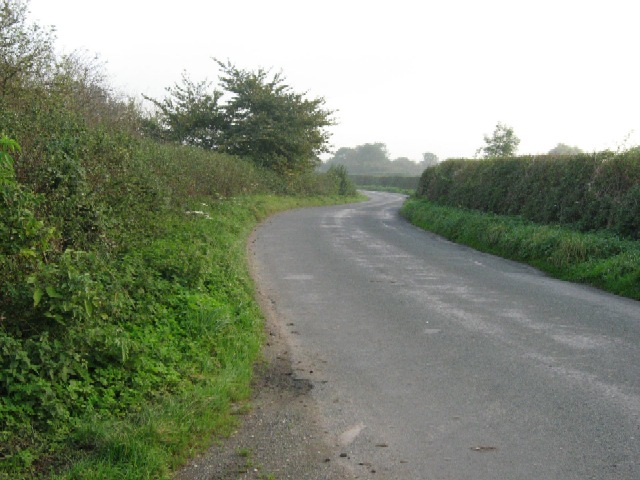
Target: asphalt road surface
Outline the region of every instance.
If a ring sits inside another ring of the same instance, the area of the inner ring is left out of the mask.
[[[370,201],[361,204],[305,209],[277,215],[260,227],[253,247],[262,290],[266,291],[290,333],[296,376],[302,381],[310,380],[328,438],[343,456],[339,459],[361,478],[400,479],[510,480],[531,479],[640,479],[640,303],[600,292],[596,289],[551,279],[532,268],[459,246],[411,226],[396,213],[404,198],[400,195],[369,192]]]

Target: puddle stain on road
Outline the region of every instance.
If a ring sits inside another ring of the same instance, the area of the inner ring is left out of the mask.
[[[339,440],[341,446],[346,446],[352,443],[362,431],[366,427],[362,422],[351,427],[345,431],[340,435]]]

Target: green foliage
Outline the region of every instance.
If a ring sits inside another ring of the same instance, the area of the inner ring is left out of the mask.
[[[43,198],[16,182],[11,153],[21,151],[18,143],[5,136],[0,139],[0,326],[11,328],[30,318],[29,311],[32,295],[27,279],[41,269],[46,259],[55,253],[52,244],[56,239],[54,229],[45,225],[43,221],[38,219],[35,213]]]
[[[620,235],[634,239],[640,238],[640,214],[638,197],[640,189],[640,150],[632,149],[621,153],[603,152],[593,155],[521,157],[488,159],[481,162],[470,160],[449,160],[423,173],[418,189],[418,195],[443,205],[457,206],[506,215],[520,215],[529,220],[544,224],[562,224],[584,231],[605,229]]]
[[[318,156],[328,151],[329,132],[325,128],[333,124],[332,112],[324,108],[324,98],[308,99],[305,94],[295,93],[280,74],[273,75],[262,69],[251,71],[239,69],[229,62],[225,63],[217,61],[222,73],[220,80],[220,90],[209,91],[210,85],[206,82],[194,83],[184,74],[182,83],[168,89],[169,96],[162,101],[148,98],[158,109],[157,115],[146,122],[147,131],[155,137],[203,147],[249,159],[257,165],[281,174],[303,173],[313,169],[319,162]],[[228,98],[225,104],[220,103],[221,98]]]
[[[22,101],[23,93],[27,88],[32,89],[40,87],[46,80],[54,59],[52,43],[53,39],[52,31],[27,22],[27,2],[23,0],[0,0],[0,106],[7,100],[16,101]]]
[[[513,128],[498,122],[491,136],[485,135],[484,138],[485,145],[476,152],[484,158],[509,157],[515,155],[519,144],[520,140],[515,134]]]
[[[402,215],[419,227],[432,231],[453,241],[465,244],[480,250],[530,264],[564,280],[587,283],[617,294],[640,300],[640,246],[637,241],[623,240],[607,232],[581,233],[563,227],[533,224],[519,217],[499,216],[494,214],[437,205],[425,200],[413,199],[406,202],[401,211]]]
[[[257,167],[253,162],[222,153],[216,153],[199,148],[153,142],[145,140],[141,142],[137,153],[140,163],[144,165],[151,175],[157,178],[162,184],[170,187],[169,195],[172,203],[177,205],[183,203],[186,198],[206,197],[211,198],[226,198],[234,196],[271,192],[283,187],[283,179],[271,171]]]
[[[251,160],[191,146],[157,142],[140,137],[141,113],[133,103],[115,96],[96,62],[76,53],[58,59],[52,55],[50,32],[25,23],[26,1],[0,0],[0,133],[0,479],[44,478],[60,471],[60,478],[161,478],[196,446],[230,425],[228,405],[248,395],[250,377],[262,336],[260,318],[245,265],[245,241],[258,218],[279,209],[319,202],[310,195],[335,195],[341,187],[342,176],[286,167],[282,175]],[[187,130],[195,126],[178,114],[201,101],[199,86],[192,84],[178,107],[174,124]],[[207,98],[203,108],[208,113],[213,101]],[[277,198],[263,194],[298,195]]]
[[[182,83],[166,89],[169,95],[162,102],[146,96],[143,97],[153,103],[159,110],[155,117],[147,120],[146,125],[147,131],[153,136],[165,140],[179,142],[184,144],[198,146],[208,149],[215,149],[220,145],[222,132],[226,125],[223,108],[218,104],[222,93],[218,91],[209,92],[210,84],[205,81],[196,83],[190,80],[185,71],[182,77]]]
[[[12,154],[21,150],[20,146],[15,140],[11,139],[6,136],[2,136],[0,139],[0,184],[4,185],[13,182],[14,172],[14,162]]]
[[[344,147],[339,149],[330,160],[326,163],[329,167],[333,164],[337,164],[344,165],[352,174],[359,173],[359,169],[366,167],[376,171],[385,168],[390,161],[389,155],[385,144],[377,142],[378,143],[366,144],[360,145],[354,148],[350,148]]]
[[[249,157],[256,163],[281,173],[307,171],[316,167],[319,163],[319,155],[328,151],[329,134],[325,128],[333,124],[332,112],[323,108],[325,102],[323,98],[308,99],[305,95],[294,92],[285,82],[285,78],[280,74],[271,75],[266,70],[249,71],[238,69],[229,62],[225,63],[218,61],[223,74],[220,80],[223,90],[233,96],[225,108],[227,123],[224,133],[223,147],[225,151],[236,155]]]
[[[345,196],[352,196],[356,194],[356,188],[355,186],[349,177],[347,169],[342,165],[332,165],[327,173],[328,176],[334,178],[337,185],[337,194]]]

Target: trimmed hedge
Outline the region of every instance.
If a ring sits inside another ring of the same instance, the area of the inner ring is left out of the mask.
[[[583,231],[606,230],[631,239],[640,239],[640,148],[636,147],[622,153],[604,152],[566,156],[530,156],[476,160],[458,159],[448,160],[424,171],[418,186],[417,195],[442,205],[467,208],[504,215],[517,215],[537,223],[565,225]]]

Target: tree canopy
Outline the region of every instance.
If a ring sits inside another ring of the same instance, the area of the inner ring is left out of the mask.
[[[222,72],[217,89],[212,90],[208,82],[195,83],[183,74],[182,83],[167,89],[169,96],[161,101],[146,97],[157,107],[157,116],[148,123],[149,130],[160,138],[181,142],[249,158],[256,163],[281,173],[313,170],[320,162],[319,155],[328,152],[328,142],[330,135],[326,128],[333,124],[333,112],[324,108],[325,100],[321,98],[307,98],[306,93],[297,93],[289,86],[281,73],[271,74],[269,70],[259,69],[254,71],[239,69],[230,62],[216,61]]]
[[[170,95],[161,101],[143,96],[157,107],[160,117],[158,122],[150,122],[149,126],[152,133],[161,139],[180,142],[185,144],[199,146],[210,149],[217,147],[220,142],[221,132],[224,126],[224,119],[219,103],[221,92],[216,90],[209,92],[210,83],[205,81],[195,83],[189,78],[186,72],[182,73],[182,83],[166,89]]]
[[[33,85],[42,82],[50,72],[54,61],[53,42],[53,29],[45,29],[36,24],[29,24],[27,20],[27,3],[23,0],[0,0],[0,101],[9,96],[16,97],[18,89]]]
[[[570,146],[563,143],[558,143],[555,147],[548,152],[549,155],[573,155],[577,154],[584,153],[581,149],[576,146]]]
[[[499,122],[496,126],[492,135],[490,136],[484,134],[484,139],[485,145],[475,153],[485,158],[506,157],[515,155],[519,144],[520,140],[515,134],[513,128]]]

